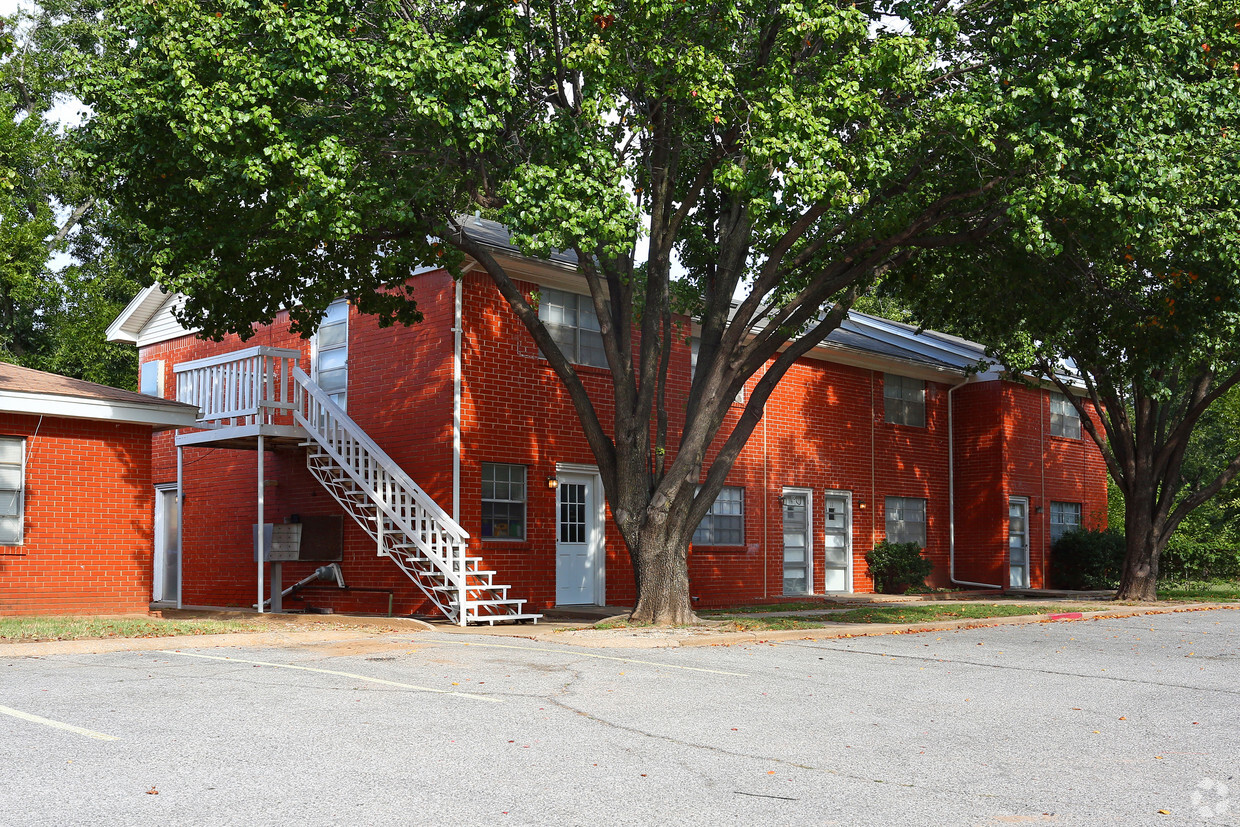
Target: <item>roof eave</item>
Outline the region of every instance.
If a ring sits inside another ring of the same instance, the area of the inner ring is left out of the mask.
[[[153,399],[150,403],[95,399],[55,394],[31,393],[16,391],[0,391],[0,412],[6,413],[118,422],[151,426],[155,430],[198,426],[198,409],[182,403]]]

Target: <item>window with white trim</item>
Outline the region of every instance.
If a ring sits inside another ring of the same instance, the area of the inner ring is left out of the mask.
[[[1050,502],[1050,538],[1052,544],[1057,542],[1066,532],[1079,528],[1081,524],[1082,507],[1080,503]]]
[[[606,367],[607,363],[599,323],[591,297],[540,286],[539,316],[551,337],[570,361],[582,365]]]
[[[886,541],[894,543],[916,542],[923,550],[926,546],[926,498],[897,497],[885,497],[885,521]]]
[[[885,422],[917,427],[925,427],[925,381],[891,374],[884,374],[884,402]]]
[[[1053,392],[1050,395],[1050,429],[1051,435],[1073,439],[1080,439],[1081,429],[1079,414],[1075,406],[1064,394]]]
[[[700,347],[700,339],[695,337],[690,340],[691,354],[691,368],[690,381],[695,377]],[[744,404],[745,398],[745,388],[742,386],[733,400],[733,404]]]
[[[744,544],[744,487],[729,487],[722,489],[693,535],[692,542],[699,545],[739,546]]]
[[[481,463],[481,537],[485,539],[525,540],[526,508],[526,468],[522,465],[491,463]]]
[[[16,437],[0,437],[0,545],[7,546],[21,545],[23,541],[24,507],[24,455],[25,439]]]
[[[153,360],[140,364],[140,393],[156,397],[163,397],[164,385],[164,360]]]

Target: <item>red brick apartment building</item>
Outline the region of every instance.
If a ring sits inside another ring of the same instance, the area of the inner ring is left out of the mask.
[[[341,611],[442,612],[458,623],[520,619],[556,605],[631,605],[635,591],[627,551],[609,516],[592,456],[558,380],[483,272],[468,272],[458,284],[442,269],[412,275],[424,322],[385,329],[338,301],[311,341],[291,335],[284,315],[246,341],[201,342],[171,316],[179,297],[154,286],[140,293],[109,329],[109,339],[137,345],[145,391],[200,406],[200,428],[155,435],[151,482],[160,492],[183,490],[176,588],[156,589],[155,598],[199,606],[250,606],[276,573],[281,584],[313,574],[323,562],[337,561],[341,577],[327,585],[315,583],[288,600]],[[1067,401],[1046,387],[1009,381],[995,371],[970,372],[985,356],[975,343],[855,313],[840,330],[788,373],[693,542],[689,570],[695,605],[709,608],[776,596],[873,591],[864,556],[881,539],[917,540],[934,563],[932,585],[995,588],[1044,587],[1051,539],[1075,524],[1102,525],[1106,509],[1105,465]],[[608,383],[584,286],[565,257],[540,262],[516,256],[499,226],[474,219],[469,229],[504,256],[525,290],[539,292],[541,313],[570,352],[594,398],[606,400]],[[299,526],[300,540],[282,535],[279,567],[255,565],[256,523]],[[694,347],[684,343],[672,357],[673,387],[688,391]],[[178,501],[167,492],[159,501],[171,520]],[[668,400],[673,429],[684,400]]]
[[[175,515],[157,520],[151,461],[152,431],[195,425],[197,411],[190,406],[0,362],[0,614],[38,614],[146,612],[151,598],[154,572],[164,570],[151,556],[155,531],[175,529]]]

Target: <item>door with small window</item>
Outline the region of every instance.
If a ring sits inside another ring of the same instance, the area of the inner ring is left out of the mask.
[[[852,546],[851,539],[851,492],[829,491],[825,493],[823,505],[824,521],[824,547],[823,554],[824,592],[851,592],[851,573],[850,566]]]
[[[1030,588],[1029,570],[1029,547],[1027,514],[1029,501],[1025,498],[1012,498],[1009,502],[1009,588]]]
[[[797,489],[784,489],[782,496],[783,560],[783,594],[788,595],[799,595],[812,593],[810,518],[810,492]]]
[[[589,474],[573,474],[561,472],[558,476],[557,499],[556,600],[558,605],[582,605],[599,603],[598,577],[602,547],[598,510],[596,477]]]
[[[342,410],[346,408],[348,379],[348,316],[349,306],[347,300],[341,299],[329,305],[324,318],[312,341],[312,378]]]

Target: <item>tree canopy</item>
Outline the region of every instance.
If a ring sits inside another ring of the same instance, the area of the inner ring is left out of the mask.
[[[119,0],[108,17],[108,73],[91,75],[82,93],[94,108],[92,160],[108,200],[129,229],[121,249],[135,268],[186,294],[185,320],[212,336],[248,332],[286,307],[301,330],[311,331],[328,302],[342,293],[385,322],[415,322],[419,315],[407,276],[414,265],[476,260],[491,277],[567,389],[599,465],[618,527],[630,548],[639,587],[638,617],[665,621],[690,618],[684,549],[786,369],[834,330],[856,295],[885,274],[931,251],[952,250],[976,269],[1006,266],[982,241],[1001,231],[1034,238],[1073,190],[1071,171],[1110,151],[1095,140],[1094,119],[1124,120],[1129,103],[1161,76],[1122,71],[1114,56],[1136,38],[1152,53],[1199,56],[1206,3],[912,0],[860,3],[651,0],[624,2],[401,2],[397,0]],[[476,211],[503,223],[526,255],[574,250],[597,313],[612,380],[608,398],[592,398],[501,262],[459,230],[456,216]],[[699,320],[699,357],[682,429],[669,433],[665,381],[678,313]],[[732,399],[761,370],[738,421],[721,433]],[[1165,133],[1158,120],[1133,120],[1134,141]],[[1203,19],[1185,27],[1167,21],[1199,8]],[[1100,163],[1099,181],[1118,171]]]
[[[96,23],[89,5],[51,0],[35,13],[0,19],[0,356],[28,366],[122,387],[133,387],[137,372],[128,349],[104,342],[104,328],[137,290],[137,280],[125,274],[101,241],[106,214],[93,195],[91,175],[77,166],[75,130],[57,118],[62,110],[72,119],[68,54],[91,55]]]
[[[1008,232],[991,236],[980,247],[981,255],[946,249],[922,256],[903,274],[920,316],[928,325],[942,324],[991,345],[1010,368],[1053,380],[1077,402],[1086,431],[1095,439],[1125,500],[1129,554],[1120,597],[1153,599],[1159,553],[1179,522],[1240,472],[1240,455],[1232,449],[1206,473],[1200,462],[1184,465],[1190,440],[1202,416],[1240,380],[1240,24],[1234,12],[1208,3],[1167,3],[1101,10],[1092,20],[1081,19],[1080,40],[1091,44],[1092,63],[1077,69],[1084,81],[1078,92],[1091,102],[1079,125],[1084,152],[1065,156],[1050,185],[1013,204]],[[1014,72],[1009,85],[1018,89],[1037,80]],[[1086,391],[1085,397],[1072,396],[1074,383]],[[1090,420],[1087,399],[1100,417]]]

